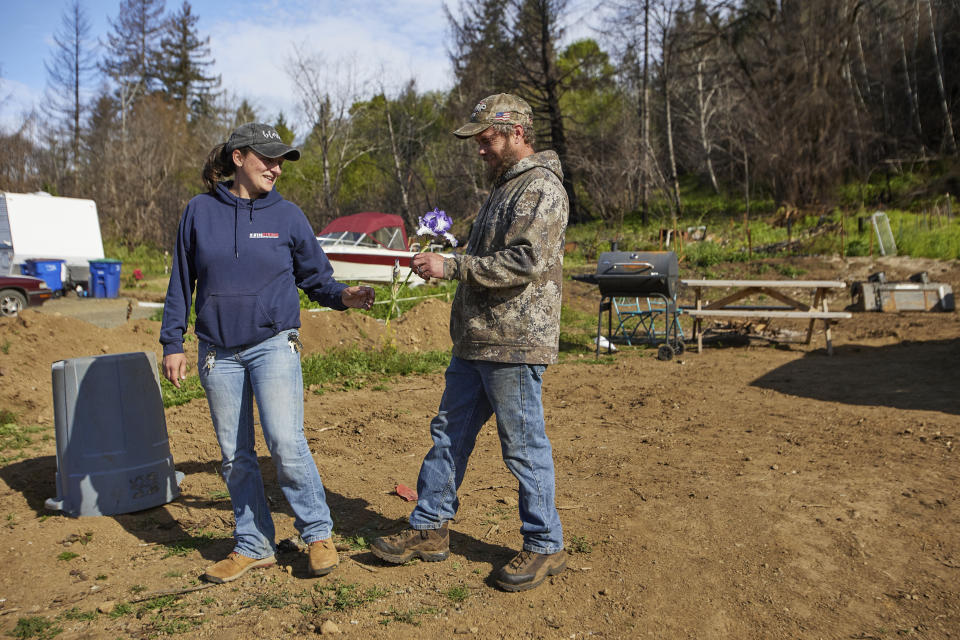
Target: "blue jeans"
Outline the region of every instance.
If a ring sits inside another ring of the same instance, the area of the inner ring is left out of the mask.
[[[495,413],[504,462],[519,482],[519,508],[524,549],[539,553],[554,553],[563,549],[562,527],[555,505],[555,477],[551,443],[546,435],[541,396],[542,377],[546,365],[514,364],[460,359],[454,356],[445,374],[446,384],[437,416],[431,421],[431,433],[434,444],[422,463],[417,485],[418,502],[409,519],[411,526],[417,530],[436,529],[455,516],[459,505],[457,491],[463,481],[467,462],[474,448],[479,429]]]
[[[268,506],[255,447],[253,400],[256,399],[263,434],[276,468],[279,484],[294,513],[296,527],[306,543],[331,537],[332,523],[321,479],[303,432],[303,387],[298,330],[288,330],[254,345],[225,350],[200,340],[198,366],[200,379],[206,394],[216,435],[222,452],[222,473],[231,497],[235,520],[235,551],[245,556],[258,559],[269,556],[275,552],[275,528]]]

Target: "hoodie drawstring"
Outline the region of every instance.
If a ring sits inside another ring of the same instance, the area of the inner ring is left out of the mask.
[[[239,214],[239,199],[234,199],[235,209],[235,228],[234,239],[235,257],[239,258],[238,240],[239,228],[238,222]]]

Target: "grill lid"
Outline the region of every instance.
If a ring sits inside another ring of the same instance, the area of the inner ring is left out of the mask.
[[[679,263],[675,252],[638,252],[612,251],[600,254],[596,273],[572,277],[577,280],[599,285],[601,295],[614,297],[643,296],[649,294],[659,294],[675,300],[679,283]]]

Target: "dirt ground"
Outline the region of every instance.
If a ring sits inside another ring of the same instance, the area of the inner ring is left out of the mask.
[[[341,566],[326,578],[306,578],[306,557],[293,546],[278,554],[279,566],[250,573],[234,583],[164,596],[203,585],[197,576],[231,549],[232,514],[218,470],[219,455],[204,399],[165,411],[170,446],[177,469],[185,473],[180,497],[161,507],[119,516],[71,518],[44,509],[44,500],[54,495],[56,463],[49,365],[70,357],[147,350],[159,353],[158,324],[137,308],[128,321],[123,302],[101,312],[65,300],[0,321],[0,408],[39,428],[23,456],[0,465],[0,633],[32,637],[83,638],[293,638],[322,633],[352,638],[837,638],[960,638],[960,397],[960,320],[957,313],[858,313],[834,326],[835,356],[827,357],[821,332],[809,346],[761,339],[726,342],[664,362],[650,348],[625,348],[596,362],[591,351],[572,349],[544,377],[544,405],[557,468],[557,498],[570,557],[567,571],[528,593],[510,594],[495,589],[490,576],[520,548],[515,481],[503,465],[493,425],[485,427],[467,471],[447,562],[386,566],[361,541],[399,529],[412,506],[393,491],[398,483],[415,488],[420,461],[430,446],[428,422],[439,401],[443,373],[400,378],[386,384],[306,394],[306,432],[327,490],[341,553]],[[877,270],[898,281],[922,269],[960,292],[960,262],[811,258],[712,266],[711,277],[744,277],[860,280]],[[357,313],[303,313],[303,341],[308,353],[353,343],[372,349],[385,340],[383,324]],[[394,322],[391,335],[401,349],[448,349],[447,303],[431,300]],[[261,442],[263,471],[281,540],[296,537],[293,521]],[[595,314],[598,292],[587,284],[566,282],[567,307]],[[766,326],[792,337],[800,325]],[[850,302],[845,292],[829,302],[837,310]],[[702,276],[684,267],[682,277]]]

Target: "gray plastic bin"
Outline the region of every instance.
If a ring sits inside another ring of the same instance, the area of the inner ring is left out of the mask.
[[[179,482],[184,475],[175,471],[169,447],[155,355],[150,351],[75,358],[56,362],[52,366],[52,378],[57,456],[56,484],[58,497],[46,500],[46,507],[73,516],[112,515],[133,512],[167,503],[179,495]]]

